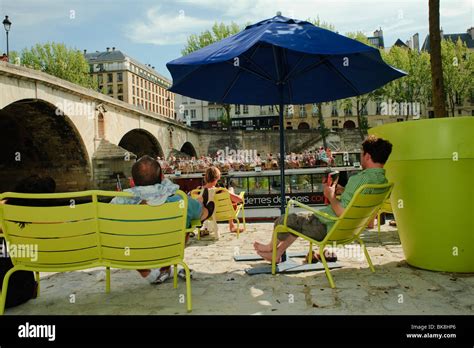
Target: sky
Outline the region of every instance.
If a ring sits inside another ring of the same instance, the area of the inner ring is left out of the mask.
[[[209,28],[216,22],[245,24],[252,23],[275,16],[277,11],[281,11],[284,16],[301,19],[314,18],[318,17],[323,21],[332,24],[339,33],[361,31],[370,37],[377,28],[383,28],[385,46],[391,46],[399,38],[405,42],[415,33],[420,33],[420,46],[428,33],[428,0],[0,0],[0,15],[2,19],[8,15],[12,25],[9,37],[10,50],[20,50],[38,43],[53,42],[61,42],[70,47],[90,52],[105,51],[106,47],[114,47],[143,63],[154,65],[157,71],[165,76],[170,77],[165,63],[179,57],[189,35],[200,33]],[[462,33],[474,24],[474,0],[441,0],[441,25],[445,33]],[[0,54],[6,51],[6,34],[0,30]]]

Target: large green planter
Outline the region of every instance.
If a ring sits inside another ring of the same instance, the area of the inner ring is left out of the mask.
[[[391,197],[391,201],[395,216],[402,245],[407,262],[411,265],[428,270],[456,272],[474,272],[474,117],[457,117],[403,122],[385,125],[370,129],[369,133],[379,136],[390,141],[393,145],[392,153],[385,167],[387,178],[395,184]]]

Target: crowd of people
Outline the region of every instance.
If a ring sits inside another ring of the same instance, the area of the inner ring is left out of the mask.
[[[203,172],[211,166],[217,167],[221,172],[238,171],[252,171],[259,167],[263,170],[279,169],[280,161],[280,154],[268,153],[263,157],[258,152],[255,157],[251,157],[237,154],[225,156],[218,154],[214,156],[209,155],[198,157],[177,157],[171,154],[167,159],[159,157],[157,159],[163,169],[165,174],[172,174],[178,171],[182,173],[188,173]],[[320,166],[329,166],[334,165],[335,161],[331,149],[321,147],[316,151],[305,151],[301,153],[288,153],[285,157],[285,168],[291,169],[302,168],[310,168]]]

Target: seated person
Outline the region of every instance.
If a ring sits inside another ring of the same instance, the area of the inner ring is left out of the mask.
[[[350,177],[344,189],[340,201],[336,197],[336,188],[332,186],[324,185],[324,194],[328,199],[331,204],[320,211],[335,216],[341,216],[358,188],[365,184],[381,184],[386,183],[385,172],[383,168],[392,150],[392,144],[384,139],[369,136],[362,144],[361,163],[363,170],[357,174]],[[318,241],[322,241],[334,223],[330,220],[317,216],[312,213],[293,213],[288,215],[287,226],[305,235]],[[282,233],[278,236],[276,261],[280,262],[281,257],[285,251],[298,237],[290,233]],[[257,253],[266,260],[272,261],[273,240],[266,244],[260,243],[255,240],[254,247]],[[283,224],[284,216],[280,216],[275,221],[274,226]],[[342,192],[342,187],[338,186],[337,190]]]
[[[175,194],[179,187],[168,179],[165,179],[161,170],[159,163],[151,157],[146,155],[140,158],[132,167],[132,175],[135,186],[123,191],[133,193],[135,197],[116,197],[112,199],[111,204],[147,204],[151,206],[158,206],[168,202],[175,202],[181,200],[180,196]],[[187,220],[187,227],[191,227],[191,221],[198,219],[204,221],[213,214],[214,208],[214,202],[208,202],[207,193],[206,189],[198,199],[188,199]],[[138,270],[139,273],[151,283],[160,283],[167,279],[171,275],[169,267],[165,267],[161,271],[155,270]]]
[[[221,177],[221,173],[218,168],[214,167],[210,167],[206,170],[204,178],[205,184],[202,188],[216,188],[217,184]],[[242,203],[242,198],[234,193],[232,186],[227,190],[229,191],[231,200],[235,210],[238,203]],[[236,233],[237,229],[233,220],[229,220],[229,228],[230,232]],[[239,232],[243,232],[243,228],[240,228]]]
[[[5,306],[7,308],[13,307],[21,304],[32,298],[36,298],[37,294],[37,284],[34,278],[33,272],[29,271],[18,271],[12,274],[8,286],[8,291]],[[54,193],[56,188],[56,183],[54,179],[48,176],[31,175],[18,183],[12,191],[22,193]],[[0,239],[0,246],[2,246],[2,253],[0,253],[0,291],[2,287],[3,280],[6,274],[13,266],[11,259],[7,253],[7,246],[2,237]],[[0,204],[7,204],[21,206],[47,206],[52,203],[47,200],[37,199],[30,199],[10,198],[4,201],[0,201]],[[19,227],[23,229],[29,222],[22,221],[18,223]],[[0,227],[0,234],[2,232]]]

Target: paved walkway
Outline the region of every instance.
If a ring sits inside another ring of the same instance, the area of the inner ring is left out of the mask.
[[[332,271],[337,288],[331,289],[323,271],[280,275],[261,275],[249,276],[244,272],[245,268],[262,265],[263,262],[234,262],[233,257],[234,253],[246,254],[253,253],[252,245],[254,240],[267,241],[271,235],[272,223],[247,224],[248,230],[237,239],[236,235],[226,232],[227,225],[220,225],[221,237],[219,241],[205,240],[193,240],[186,250],[186,261],[195,272],[192,283],[193,299],[193,314],[315,314],[472,314],[474,310],[474,274],[455,274],[426,271],[411,267],[405,261],[396,228],[384,225],[380,242],[376,230],[366,231],[363,236],[376,269],[376,273],[371,273],[364,259],[359,260],[358,249],[346,249],[338,259],[343,268]],[[179,303],[185,293],[185,283],[181,279],[177,290],[173,289],[172,281],[159,285],[149,285],[135,271],[121,270],[112,270],[112,290],[110,294],[105,293],[105,272],[99,268],[84,271],[56,274],[43,274],[41,284],[41,296],[23,305],[6,310],[6,315],[43,314],[186,314],[185,303]],[[298,239],[291,251],[306,251],[307,244]]]

